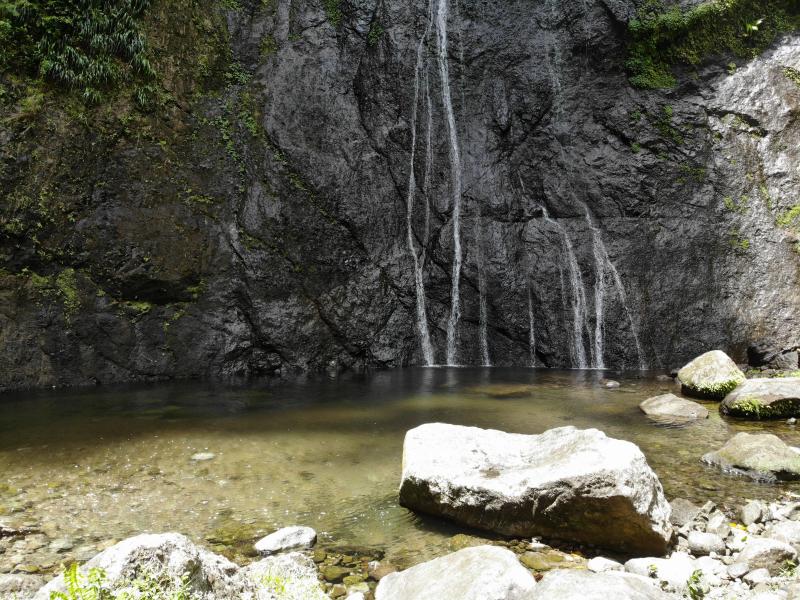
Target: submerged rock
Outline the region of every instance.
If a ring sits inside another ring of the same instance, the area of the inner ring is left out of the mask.
[[[719,349],[704,353],[690,362],[678,371],[677,378],[681,385],[682,392],[687,395],[707,399],[722,399],[746,379],[744,374],[730,358]]]
[[[790,378],[757,378],[748,380],[726,396],[720,406],[720,410],[725,414],[734,416],[758,419],[783,418],[800,416],[800,376]]]
[[[317,534],[315,530],[309,527],[301,526],[292,526],[283,528],[270,534],[256,542],[254,548],[259,554],[268,555],[292,549],[311,548],[315,543],[317,538]]]
[[[719,450],[704,455],[702,461],[732,473],[745,475],[754,479],[767,481],[800,479],[800,449],[789,446],[776,436],[771,434],[750,434],[742,432],[734,436]]]
[[[461,550],[427,562],[419,564],[404,571],[388,574],[380,580],[375,593],[375,600],[531,600],[535,585],[535,580],[532,574],[521,565],[511,551],[493,546],[479,546]]]
[[[570,426],[550,430],[540,435],[526,435],[437,423],[423,425],[409,431],[405,437],[400,502],[405,507],[448,518],[466,525],[507,535],[529,536],[539,535],[598,545],[630,553],[659,554],[664,552],[671,535],[669,520],[670,508],[663,495],[661,484],[638,447],[629,442],[609,438],[597,429],[579,430]]]
[[[682,398],[670,393],[649,398],[640,403],[639,407],[645,414],[657,421],[674,422],[690,421],[692,420],[708,418],[709,414],[708,410],[704,407],[696,402]]]
[[[531,600],[667,600],[672,597],[659,589],[654,580],[624,572],[610,571],[599,573],[571,570],[556,570],[547,573],[539,583]]]

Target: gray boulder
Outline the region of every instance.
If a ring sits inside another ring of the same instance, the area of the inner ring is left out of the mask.
[[[254,589],[258,595],[254,597],[260,599],[272,596],[265,596],[265,591],[275,595],[277,600],[328,600],[328,597],[321,588],[317,573],[317,567],[311,558],[299,552],[293,552],[268,557],[256,562],[252,563],[241,569],[240,576],[244,581],[244,587]]]
[[[159,581],[160,586],[179,590],[185,581],[189,595],[198,600],[220,600],[232,598],[272,598],[271,594],[255,596],[255,587],[239,575],[239,567],[223,557],[212,553],[194,544],[185,536],[175,533],[145,534],[126,539],[100,553],[79,568],[79,574],[85,578],[91,569],[102,569],[105,573],[103,586],[118,593],[131,592],[130,582],[137,578],[148,577]],[[66,588],[63,575],[59,575],[44,586],[34,595],[34,600],[50,600],[52,593],[65,592]]]
[[[0,574],[0,599],[21,600],[32,598],[35,593],[46,581],[44,577],[38,575],[18,574]]]
[[[595,429],[581,430],[571,427],[553,429],[539,435],[510,434],[499,431],[443,424],[426,424],[409,431],[405,437],[400,502],[405,507],[454,520],[466,525],[507,535],[556,537],[621,550],[630,554],[662,554],[672,534],[669,520],[670,508],[664,497],[661,485],[639,448],[630,442],[613,439]]]
[[[747,563],[751,570],[766,568],[772,576],[776,575],[786,568],[787,561],[795,561],[797,557],[797,551],[791,546],[784,542],[768,538],[753,538],[747,542],[737,558],[737,562]]]
[[[708,399],[722,399],[739,385],[745,381],[745,375],[730,358],[724,352],[717,350],[704,353],[690,362],[678,371],[677,377],[683,393],[690,396]]]
[[[742,432],[734,436],[719,450],[704,455],[702,460],[711,465],[719,467],[724,471],[736,474],[741,474],[760,481],[791,480],[800,478],[800,449],[789,446],[776,436],[771,434],[750,434]]]
[[[672,597],[658,588],[654,580],[649,578],[617,571],[608,571],[601,573],[595,573],[570,569],[560,569],[548,572],[538,584],[530,600],[666,600]]]
[[[521,565],[514,554],[509,550],[493,546],[478,546],[464,549],[424,563],[419,564],[404,571],[389,574],[380,580],[375,593],[375,600],[530,600],[536,584],[533,575]]]
[[[704,407],[696,402],[682,398],[670,393],[649,398],[640,403],[640,409],[647,415],[654,420],[661,422],[683,422],[708,418],[709,414],[708,410]]]
[[[263,555],[269,555],[288,550],[294,549],[311,548],[315,543],[317,538],[317,534],[315,530],[309,527],[301,526],[286,527],[274,532],[259,540],[254,546],[255,550]]]
[[[729,415],[754,419],[788,418],[800,416],[800,377],[785,378],[759,378],[749,379],[726,396],[720,406],[721,412]]]
[[[785,521],[778,521],[770,524],[764,534],[768,537],[774,539],[796,546],[800,545],[800,522],[796,521],[789,520]]]

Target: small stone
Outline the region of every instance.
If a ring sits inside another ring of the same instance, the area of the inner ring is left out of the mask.
[[[389,574],[398,570],[389,563],[376,561],[371,561],[368,565],[368,573],[371,578],[376,581],[380,581],[384,577]]]
[[[346,587],[342,584],[334,584],[330,590],[329,594],[331,598],[338,598],[346,595],[347,591]]]
[[[749,534],[757,535],[761,534],[765,529],[763,525],[759,523],[752,523],[746,527]]]
[[[785,422],[789,425],[796,425],[797,421],[797,418],[793,417],[790,418]]]
[[[588,570],[597,573],[609,571],[623,571],[624,567],[621,563],[601,556],[592,558],[588,561],[587,566]]]
[[[366,596],[365,598],[364,592],[360,591],[357,591],[352,593],[347,596],[346,600],[365,600]]]
[[[190,460],[197,462],[209,461],[217,457],[213,452],[200,452],[193,454],[190,458]]]
[[[750,567],[747,563],[737,562],[728,566],[728,574],[731,579],[738,579],[743,577],[750,571]]]
[[[325,561],[328,555],[326,551],[321,549],[315,549],[312,554],[312,558],[315,563],[321,563]]]
[[[744,580],[751,585],[754,585],[768,581],[770,578],[770,573],[768,569],[764,568],[758,568],[748,573],[744,576]]]
[[[283,528],[263,538],[257,542],[254,547],[256,551],[262,555],[269,555],[288,550],[296,549],[309,548],[313,546],[316,541],[317,535],[315,530],[309,527],[299,526],[292,526]]]
[[[601,386],[607,389],[615,389],[620,387],[620,383],[617,381],[603,378],[599,382]]]
[[[348,588],[348,589],[357,584],[362,583],[366,579],[366,575],[358,573],[354,574],[351,574],[344,577],[342,581]]]
[[[700,514],[701,508],[689,501],[683,498],[676,498],[670,502],[671,510],[670,522],[677,527],[682,527],[690,523]]]
[[[49,549],[54,552],[58,553],[62,553],[70,550],[74,547],[74,543],[70,540],[65,538],[61,538],[52,541],[49,545]]]
[[[730,534],[731,528],[725,515],[720,512],[714,512],[709,518],[706,528],[706,532],[717,535],[724,540]]]
[[[343,567],[333,566],[324,566],[319,570],[325,580],[332,583],[339,583],[350,573],[349,569]]]
[[[712,553],[724,554],[725,550],[725,544],[722,538],[716,534],[697,531],[691,531],[688,537],[688,543],[691,553],[697,556],[706,556]]]
[[[752,501],[741,508],[740,517],[744,525],[748,526],[753,523],[757,523],[761,520],[764,509],[763,505],[757,501]]]

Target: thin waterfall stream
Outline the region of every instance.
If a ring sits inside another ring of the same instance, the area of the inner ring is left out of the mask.
[[[416,182],[415,167],[417,132],[417,109],[419,101],[419,76],[424,64],[423,48],[431,30],[431,10],[429,7],[429,19],[422,37],[417,47],[417,55],[414,73],[414,89],[411,119],[411,149],[410,154],[408,188],[406,203],[407,244],[413,263],[415,282],[417,325],[422,352],[426,367],[435,363],[427,320],[425,292],[422,265],[424,258],[429,226],[429,205],[426,197],[425,235],[421,247],[421,258],[417,253],[414,241],[413,222],[414,202],[417,184]],[[426,144],[426,156],[424,189],[428,187],[428,180],[431,168],[430,141],[430,110],[428,110],[428,124]],[[429,97],[426,74],[424,79],[426,86],[425,96]]]
[[[448,134],[450,165],[452,204],[453,252],[451,279],[451,309],[447,324],[447,340],[446,361],[448,365],[457,365],[456,350],[457,327],[460,319],[460,280],[462,264],[461,234],[460,229],[462,182],[461,156],[451,95],[448,58],[447,24],[449,13],[449,0],[439,0],[436,18],[438,49],[437,55],[442,89],[441,91],[443,108],[445,113]]]

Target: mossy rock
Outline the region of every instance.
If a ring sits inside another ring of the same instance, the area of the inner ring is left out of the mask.
[[[756,378],[748,380],[725,397],[720,406],[720,411],[724,414],[743,418],[760,420],[765,419],[776,419],[800,416],[800,376],[790,378]]]
[[[681,385],[682,392],[686,395],[709,400],[721,400],[746,380],[744,373],[739,369],[732,359],[723,352],[718,350],[713,350],[696,358],[683,367],[678,373],[677,378]]]
[[[723,447],[716,451],[703,456],[703,461],[711,465],[716,466],[729,473],[743,475],[759,481],[794,480],[800,479],[800,451],[788,445],[775,435],[769,434],[750,434],[742,432],[730,439]]]

